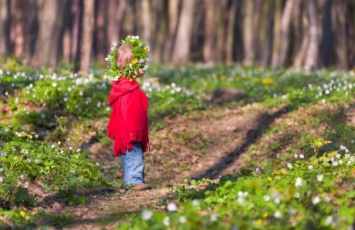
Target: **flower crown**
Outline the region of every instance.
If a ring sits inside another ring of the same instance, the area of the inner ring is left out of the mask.
[[[148,60],[148,55],[149,47],[145,45],[143,41],[137,36],[132,36],[128,35],[124,40],[121,40],[121,45],[132,45],[132,50],[133,56],[131,62],[127,63],[124,67],[117,66],[117,54],[118,52],[117,43],[115,42],[112,43],[111,51],[105,59],[108,63],[107,69],[106,73],[111,80],[116,80],[119,78],[124,76],[125,78],[134,79],[137,77],[138,73],[142,73],[147,70],[148,66],[147,64]]]

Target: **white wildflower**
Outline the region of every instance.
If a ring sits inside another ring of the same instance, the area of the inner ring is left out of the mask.
[[[296,179],[295,186],[298,187],[302,185],[302,178],[299,177]]]
[[[276,211],[274,214],[274,217],[277,218],[281,218],[282,217],[282,213],[280,211]]]
[[[299,156],[296,154],[294,154],[294,157],[297,158]]]
[[[167,206],[167,210],[171,212],[178,210],[177,209],[177,207],[175,203],[169,203]]]
[[[153,217],[153,212],[149,210],[143,210],[142,213],[142,218],[143,220],[147,220],[151,219],[152,215]]]
[[[319,196],[315,196],[314,198],[313,196],[312,202],[314,205],[318,204],[320,201],[320,197]]]
[[[163,221],[163,223],[165,226],[169,226],[170,222],[170,220],[169,216],[166,216]]]
[[[53,82],[52,85],[54,88],[58,85],[57,84],[56,82]]]
[[[332,216],[328,216],[325,221],[326,225],[329,225],[333,223],[333,217]]]
[[[305,157],[303,156],[305,155],[301,154],[298,156],[302,159]]]
[[[269,201],[270,200],[270,196],[268,195],[264,195],[264,197],[263,197],[265,201]]]
[[[76,152],[80,152],[82,150],[80,148],[76,150]]]
[[[309,170],[313,169],[313,165],[309,165],[308,168]]]
[[[324,176],[322,175],[324,174],[321,174],[317,175],[317,181],[321,182],[322,181]]]
[[[181,216],[179,219],[179,222],[182,223],[186,223],[186,221],[187,221],[185,216]]]
[[[294,196],[294,197],[299,198],[300,198],[300,193],[298,192],[296,192]]]
[[[290,169],[292,169],[292,164],[288,163],[287,162],[287,167]]]
[[[213,212],[210,216],[210,221],[213,222],[217,220],[217,217]]]
[[[199,205],[199,201],[196,199],[195,198],[192,202],[193,207],[194,206],[198,206]]]

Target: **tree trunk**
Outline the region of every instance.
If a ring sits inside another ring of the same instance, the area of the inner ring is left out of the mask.
[[[323,33],[321,45],[320,56],[320,65],[328,67],[331,63],[332,45],[332,26],[333,28],[332,21],[332,17],[331,13],[332,5],[332,0],[327,0],[327,2],[325,12],[325,17],[323,27]]]
[[[176,34],[179,17],[179,0],[169,0],[168,3],[168,33],[165,46],[165,50],[163,60],[164,58],[164,62],[168,62],[170,61],[172,57],[172,53],[175,42],[175,36]]]
[[[154,62],[163,62],[163,56],[165,52],[164,48],[165,44],[166,34],[167,36],[168,22],[168,16],[166,10],[168,5],[168,1],[164,0],[156,0],[152,1],[152,11],[156,14],[152,14],[152,18],[151,35],[152,33],[150,48],[151,48],[151,52],[150,56],[153,57],[149,59]],[[157,31],[156,33],[154,32]]]
[[[305,65],[304,66],[305,70],[309,70],[314,69],[317,65],[318,54],[319,44],[318,38],[317,23],[317,12],[315,2],[315,0],[308,0],[307,3],[307,12],[309,20],[309,24],[308,33],[309,39],[308,48],[305,61]]]
[[[237,2],[234,0],[232,0],[230,4],[230,9],[228,13],[228,23],[227,28],[226,47],[227,47],[226,52],[226,63],[228,64],[232,63],[233,59],[233,55],[234,51],[233,46],[234,48],[234,33],[236,16],[237,12],[236,13],[237,7]]]
[[[263,16],[263,20],[261,20],[260,27],[260,41],[259,39],[261,45],[260,50],[261,64],[265,65],[269,65],[271,64],[273,36],[274,14],[275,9],[274,8],[274,3],[269,1],[266,1],[264,5]]]
[[[88,75],[91,62],[92,50],[92,42],[94,26],[94,14],[95,8],[94,0],[85,0],[84,3],[83,24],[83,37],[81,45],[82,45],[80,59],[80,73],[84,75]]]
[[[215,48],[216,46],[216,13],[215,13],[217,2],[214,0],[204,0],[205,5],[204,34],[203,56],[203,58],[204,62],[209,63],[213,63],[215,62],[216,52]]]
[[[355,13],[354,15],[355,9],[355,2],[353,1],[349,1],[347,7],[347,12],[348,10],[347,17],[347,22],[349,23],[348,30],[348,58],[349,68],[355,69],[355,25]]]
[[[140,12],[143,28],[142,38],[148,46],[151,46],[151,16],[150,1],[148,0],[142,0],[141,5],[141,12]]]
[[[122,20],[127,3],[126,0],[109,0],[108,19],[108,44],[112,44],[110,43],[115,42],[119,43],[120,41],[120,31],[122,23]]]
[[[38,37],[36,42],[35,53],[31,61],[33,65],[49,65],[53,67],[57,64],[59,56],[59,50],[61,39],[60,37],[61,33],[63,10],[65,6],[66,1],[48,0],[38,0],[37,2],[40,10],[39,15],[39,28]]]
[[[294,59],[293,66],[294,69],[300,69],[302,66],[304,62],[307,52],[308,45],[309,41],[309,32],[307,31],[306,30],[303,34],[302,42]],[[308,22],[306,25],[307,26]]]
[[[282,16],[281,25],[281,29],[282,43],[279,57],[279,61],[278,65],[286,65],[287,63],[287,56],[289,49],[289,31],[292,12],[293,8],[294,10],[295,2],[297,0],[288,0],[286,3]]]
[[[195,4],[195,0],[182,0],[182,7],[178,26],[175,45],[174,44],[174,49],[172,61],[173,64],[185,64],[189,61],[190,47],[191,38],[193,25],[194,21],[193,20]]]
[[[281,2],[276,0],[275,3],[274,25],[273,28],[273,35],[272,54],[272,61],[271,65],[273,69],[274,68],[278,67],[279,63],[279,55],[281,47],[281,13],[282,9]]]
[[[100,63],[104,63],[104,59],[107,54],[109,44],[106,43],[107,39],[106,27],[107,23],[107,19],[106,14],[107,16],[107,1],[105,0],[96,0],[95,3],[95,9],[97,9],[95,12],[95,21],[94,25],[95,25],[93,36],[93,55]]]
[[[345,1],[335,1],[333,7],[333,17],[335,25],[334,28],[335,36],[335,42],[336,60],[336,64],[337,68],[345,69],[348,68],[347,55],[347,51],[348,47],[347,47],[346,20],[347,16],[346,3]]]
[[[255,58],[254,53],[255,55],[254,46],[254,41],[253,20],[253,1],[247,0],[249,1],[244,1],[244,7],[243,28],[243,34],[244,54],[245,54],[244,63],[249,64],[253,63]]]
[[[0,54],[1,56],[10,55],[11,50],[10,49],[10,18],[11,20],[10,13],[11,15],[10,6],[10,0],[0,0]]]

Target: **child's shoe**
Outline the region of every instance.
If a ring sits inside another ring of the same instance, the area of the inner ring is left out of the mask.
[[[131,188],[131,190],[135,190],[138,191],[143,190],[147,190],[152,188],[150,184],[139,184]]]

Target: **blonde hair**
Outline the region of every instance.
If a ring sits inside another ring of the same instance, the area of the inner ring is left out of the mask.
[[[120,47],[119,47],[117,55],[117,63],[118,67],[125,67],[127,64],[128,63],[132,61],[133,55],[132,48],[133,50],[132,45],[124,45]]]

